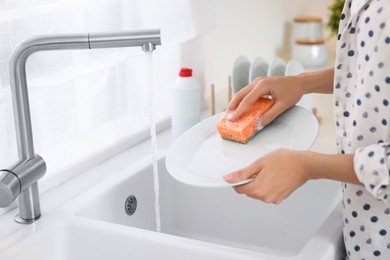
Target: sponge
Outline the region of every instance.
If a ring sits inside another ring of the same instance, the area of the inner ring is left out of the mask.
[[[236,121],[232,122],[227,119],[226,113],[218,123],[216,127],[218,132],[222,138],[233,141],[245,144],[253,138],[259,131],[257,127],[257,123],[260,116],[270,109],[274,103],[274,100],[266,98],[261,97],[248,108]]]

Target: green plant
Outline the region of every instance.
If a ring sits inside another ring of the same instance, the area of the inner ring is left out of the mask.
[[[337,34],[338,32],[339,23],[341,15],[345,0],[334,0],[332,4],[329,7],[330,13],[329,20],[327,25],[329,29],[330,29],[332,34]]]

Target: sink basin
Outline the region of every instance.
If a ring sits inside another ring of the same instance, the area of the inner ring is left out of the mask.
[[[2,253],[0,258],[4,260],[19,259],[48,259],[65,260],[72,259],[76,260],[80,259],[114,259],[122,253],[124,248],[121,248],[121,243],[120,235],[112,236],[107,232],[101,229],[100,230],[87,224],[81,225],[78,223],[62,223],[40,230],[33,235],[21,241],[14,246]],[[107,241],[112,241],[113,243],[108,244]]]
[[[200,188],[188,186],[178,182],[171,177],[166,170],[164,158],[159,163],[160,193],[160,205],[162,233],[196,241],[202,241],[234,250],[238,250],[253,255],[270,256],[263,258],[257,257],[257,259],[307,259],[300,256],[306,255],[310,259],[320,259],[330,247],[332,253],[337,254],[341,236],[341,225],[340,206],[341,192],[339,183],[328,181],[318,181],[308,182],[280,205],[270,205],[236,194],[232,188]],[[83,202],[76,210],[76,215],[103,223],[111,223],[118,227],[126,226],[144,230],[154,231],[156,227],[152,166],[148,165],[134,173],[123,173],[103,184],[92,189]],[[137,207],[133,215],[128,215],[125,210],[125,201],[130,196],[134,196],[137,201]],[[315,257],[310,256],[309,252],[319,255]]]
[[[0,260],[27,259],[39,259],[76,260],[93,259],[97,260],[110,259],[124,260],[129,259],[147,260],[151,259],[170,260],[233,260],[237,259],[254,260],[317,260],[340,259],[342,241],[341,226],[340,185],[333,182],[309,182],[279,206],[269,205],[237,194],[230,188],[210,188],[204,189],[187,186],[172,179],[165,169],[165,162],[163,158],[159,162],[160,190],[160,202],[162,233],[156,232],[152,167],[146,160],[122,170],[56,210],[31,225],[26,226],[0,242]],[[128,212],[129,206],[126,202],[130,196],[137,199],[137,206],[132,215]]]
[[[186,245],[177,241],[173,241],[172,237],[155,236],[152,240],[146,232],[137,232],[137,230],[125,230],[118,226],[109,226],[96,223],[90,221],[74,219],[74,220],[50,226],[33,232],[34,234],[30,236],[26,236],[26,234],[18,234],[18,238],[8,239],[7,244],[0,245],[0,259],[5,260],[27,259],[36,260],[84,260],[88,259],[101,260],[113,259],[118,260],[126,260],[130,259],[145,260],[155,259],[166,260],[197,260],[201,259],[210,260],[233,260],[238,258],[237,254],[229,255],[225,252],[210,247],[194,244],[190,245]],[[32,231],[35,228],[31,226]]]

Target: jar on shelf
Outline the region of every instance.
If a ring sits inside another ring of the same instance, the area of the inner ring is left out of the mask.
[[[326,65],[328,57],[325,43],[324,39],[297,39],[294,45],[292,52],[292,57],[302,63],[306,70],[311,70],[322,69]]]
[[[302,16],[298,17],[295,17],[293,23],[292,27],[291,40],[291,45],[293,46],[298,39],[322,39],[323,37],[323,25],[322,20],[320,17],[310,16]]]

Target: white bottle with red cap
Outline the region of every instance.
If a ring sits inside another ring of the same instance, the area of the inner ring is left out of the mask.
[[[188,68],[181,68],[179,73],[179,77],[175,81],[173,85],[171,90],[172,106],[172,136],[173,140],[177,139],[180,135],[193,126],[199,122],[201,118],[201,87],[199,83],[192,77],[192,69]]]

